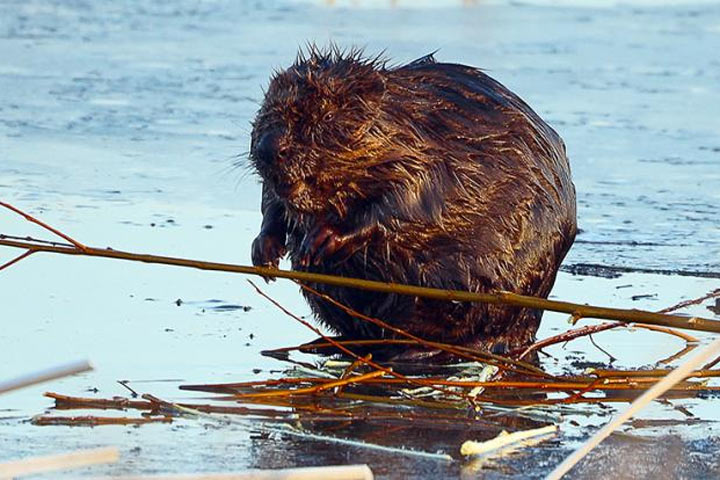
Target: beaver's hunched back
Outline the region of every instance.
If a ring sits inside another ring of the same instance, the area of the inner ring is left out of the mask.
[[[448,289],[479,291],[497,289],[544,297],[550,292],[558,269],[576,234],[575,192],[563,141],[532,109],[508,89],[474,67],[436,62],[431,55],[397,68],[389,68],[380,59],[364,59],[359,52],[321,51],[311,47],[293,66],[273,76],[252,131],[251,161],[263,181],[262,228],[251,249],[254,265],[275,265],[287,251],[295,269]],[[314,284],[316,289],[362,313],[379,318],[426,339],[503,351],[532,342],[543,312],[476,303],[455,303]],[[306,297],[318,319],[348,338],[382,338],[392,334],[349,315],[315,296]]]

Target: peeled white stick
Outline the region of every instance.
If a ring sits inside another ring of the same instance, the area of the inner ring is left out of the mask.
[[[600,430],[583,445],[568,457],[547,476],[545,480],[559,480],[596,446],[614,431],[648,404],[671,388],[676,384],[685,379],[698,367],[707,361],[720,355],[720,337],[711,343],[697,354],[682,364],[654,385],[639,397],[623,412]]]
[[[29,374],[6,381],[0,381],[0,394],[32,385],[63,377],[72,375],[92,370],[92,367],[87,360],[82,360]]]
[[[518,442],[522,442],[535,437],[557,433],[558,426],[554,425],[548,425],[548,426],[536,429],[521,431],[510,433],[504,431],[494,438],[484,442],[466,441],[461,445],[461,455],[482,455]]]
[[[46,472],[77,468],[102,463],[111,463],[117,461],[119,457],[118,449],[112,447],[107,448],[102,448],[86,450],[82,450],[70,453],[60,454],[16,460],[4,463],[0,463],[0,479],[6,479]]]
[[[334,466],[314,467],[274,470],[252,470],[244,472],[230,473],[185,474],[134,476],[101,477],[105,480],[113,479],[118,480],[373,480],[373,473],[367,465],[350,465],[346,466]]]

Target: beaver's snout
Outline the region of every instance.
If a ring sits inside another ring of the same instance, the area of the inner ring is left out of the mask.
[[[257,163],[261,166],[267,168],[272,168],[276,161],[285,153],[285,149],[279,144],[283,133],[278,129],[272,129],[261,134],[253,146],[253,151],[252,153]]]

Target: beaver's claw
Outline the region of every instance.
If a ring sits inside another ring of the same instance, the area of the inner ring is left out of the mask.
[[[253,265],[257,266],[278,268],[279,260],[285,255],[286,251],[285,241],[279,237],[261,232],[254,240],[252,244],[252,249],[251,253]],[[275,280],[271,277],[266,280]]]
[[[299,253],[299,262],[301,266],[317,265],[333,257],[338,258],[352,254],[355,236],[342,234],[334,228],[328,225],[320,225],[309,231],[305,236],[300,246]]]

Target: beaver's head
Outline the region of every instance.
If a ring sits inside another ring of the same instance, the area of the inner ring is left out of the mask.
[[[284,201],[290,212],[344,216],[354,203],[368,196],[368,182],[373,181],[373,166],[382,162],[389,143],[380,125],[385,88],[383,61],[376,59],[363,59],[360,51],[343,52],[334,47],[321,51],[312,46],[299,54],[297,60],[291,67],[274,75],[253,125],[250,156],[254,167],[266,184]]]

